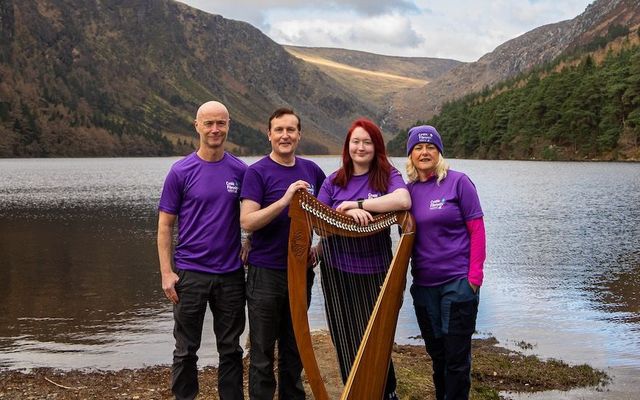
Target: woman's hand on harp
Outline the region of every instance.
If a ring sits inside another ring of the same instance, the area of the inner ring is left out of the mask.
[[[363,200],[359,200],[361,201],[345,201],[341,203],[337,208],[336,206],[336,211],[347,214],[347,211],[354,209],[362,209]]]
[[[373,218],[372,214],[365,210],[356,208],[355,208],[344,211],[343,213],[353,218],[360,226],[366,226],[375,219]]]

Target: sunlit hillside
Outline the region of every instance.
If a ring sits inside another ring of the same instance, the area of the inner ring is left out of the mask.
[[[341,49],[319,48],[310,48],[290,46],[283,46],[287,51],[294,56],[316,67],[342,85],[347,88],[371,109],[377,110],[378,116],[368,116],[372,118],[380,117],[381,125],[385,128],[386,116],[394,111],[391,100],[395,94],[425,86],[432,80],[443,74],[447,71],[461,64],[461,62],[446,59],[395,57]],[[386,126],[390,131],[385,133],[393,134],[396,126]]]

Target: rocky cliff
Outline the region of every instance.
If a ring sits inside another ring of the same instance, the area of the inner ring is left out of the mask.
[[[453,69],[422,87],[397,94],[394,99],[396,112],[394,118],[395,124],[406,127],[418,120],[425,120],[438,113],[442,104],[447,101],[458,98],[468,93],[478,91],[514,76],[531,68],[551,61],[561,55],[587,43],[594,38],[606,34],[609,27],[616,24],[635,29],[640,23],[640,0],[597,0],[586,8],[582,14],[573,19],[543,26],[526,33],[499,46],[492,52],[481,57],[478,61],[462,65]]]

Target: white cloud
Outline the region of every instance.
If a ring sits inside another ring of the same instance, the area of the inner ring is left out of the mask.
[[[418,11],[414,1],[408,0],[337,0],[318,2],[301,1],[291,0],[236,0],[231,2],[227,1],[189,0],[181,0],[185,3],[206,11],[211,11],[216,8],[223,10],[230,10],[235,13],[241,13],[253,10],[261,10],[284,9],[290,10],[303,9],[323,9],[338,13],[344,10],[354,10],[360,13],[368,15],[376,15],[389,12],[398,11]]]
[[[359,0],[314,2],[286,0],[273,0],[265,1],[245,0],[225,1],[181,0],[192,6],[233,19],[246,21],[257,27],[278,43],[307,46],[326,47],[337,47],[400,56],[453,58],[463,61],[473,61],[507,41],[539,26],[573,18],[580,14],[590,2],[589,0],[495,0],[489,1],[475,0],[439,1],[415,0]]]
[[[327,47],[336,47],[356,49],[366,49],[370,51],[381,50],[391,47],[395,48],[399,51],[409,51],[413,48],[422,44],[425,39],[413,28],[410,20],[402,16],[390,15],[386,15],[365,19],[355,20],[351,18],[336,18],[329,21],[322,19],[300,19],[288,21],[272,25],[269,34],[272,37],[280,38],[275,40],[281,43],[306,46]]]

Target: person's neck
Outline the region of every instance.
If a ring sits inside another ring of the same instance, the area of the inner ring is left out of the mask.
[[[432,170],[428,171],[424,171],[426,172],[419,171],[418,174],[419,181],[424,182],[428,180],[435,175],[435,170]]]
[[[216,148],[212,148],[200,147],[196,153],[198,157],[205,161],[212,162],[220,161],[224,155],[224,148],[222,147]]]
[[[275,162],[281,165],[286,166],[294,166],[295,164],[295,154],[293,153],[284,156],[280,154],[278,154],[272,151],[269,155],[270,158]]]
[[[369,171],[369,165],[361,165],[354,163],[353,164],[353,174],[356,176],[367,174]]]

